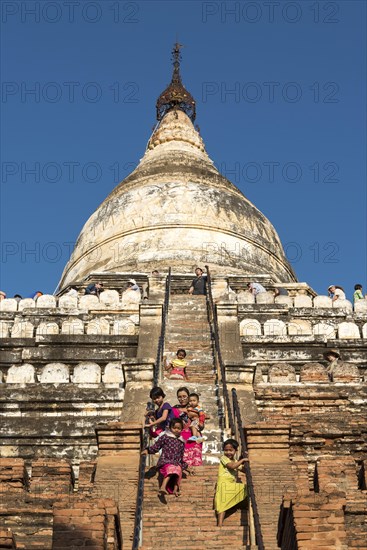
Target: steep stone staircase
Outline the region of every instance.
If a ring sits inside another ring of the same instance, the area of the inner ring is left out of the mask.
[[[174,358],[178,348],[182,348],[186,350],[187,354],[186,358],[188,363],[187,372],[190,382],[202,384],[213,384],[215,381],[215,374],[213,364],[213,352],[210,325],[208,321],[206,300],[206,296],[172,295],[170,299],[166,330],[164,355],[170,358]]]
[[[176,393],[179,387],[184,385],[191,391],[199,394],[202,407],[209,416],[205,424],[203,450],[203,466],[195,468],[195,475],[183,479],[181,490],[182,496],[178,498],[169,495],[160,501],[157,494],[158,488],[158,478],[153,466],[146,474],[144,490],[143,525],[143,550],[152,550],[156,548],[167,548],[173,545],[183,547],[190,545],[200,548],[217,549],[230,545],[233,550],[245,547],[247,538],[247,511],[244,507],[236,509],[227,519],[222,529],[216,528],[216,519],[213,502],[218,471],[218,462],[221,449],[221,443],[226,436],[223,432],[222,419],[222,401],[220,396],[214,364],[211,330],[208,320],[206,300],[205,296],[171,295],[168,315],[164,355],[174,357],[178,348],[185,348],[187,355],[189,381],[164,379],[161,385],[167,396],[167,400],[173,405],[177,402]],[[154,462],[158,459],[151,457]]]
[[[238,508],[230,516],[226,518],[224,526],[220,529],[216,527],[216,521],[213,503],[218,467],[207,465],[195,468],[196,476],[190,476],[183,480],[181,487],[181,495],[178,499],[170,495],[160,502],[157,496],[158,482],[156,476],[150,478],[150,471],[146,473],[145,486],[143,521],[143,543],[142,550],[166,549],[172,547],[193,547],[203,549],[219,549],[229,547],[234,550],[246,547],[247,529],[246,521],[247,513],[245,508]]]
[[[188,365],[187,370],[189,381],[171,380],[166,377],[162,385],[172,405],[176,403],[175,395],[180,386],[187,386],[189,390],[200,394],[200,403],[209,417],[205,425],[203,451],[203,462],[209,464],[218,462],[223,434],[221,416],[222,407],[218,389],[217,378],[214,366],[213,345],[210,326],[207,313],[206,297],[198,295],[193,296],[186,295],[171,295],[167,323],[164,354],[166,357],[173,358],[179,348],[184,348],[187,353],[187,358]]]
[[[206,297],[202,296],[173,295],[170,299],[164,354],[170,358],[174,357],[178,348],[185,348],[187,355],[189,381],[173,380],[165,377],[161,384],[171,405],[176,404],[176,392],[181,385],[200,394],[200,403],[210,418],[205,424],[203,450],[203,466],[195,468],[196,475],[182,480],[181,497],[166,496],[161,502],[158,496],[158,478],[153,468],[146,473],[144,493],[143,522],[143,550],[152,550],[176,545],[183,546],[190,544],[200,548],[219,549],[230,545],[232,549],[250,548],[247,521],[247,509],[237,510],[227,518],[222,529],[217,529],[213,501],[222,441],[228,436],[223,430],[222,399],[214,366],[213,345],[210,326],[207,315]],[[263,536],[265,550],[277,550],[277,526],[282,496],[292,480],[289,458],[289,441],[287,433],[274,427],[270,432],[266,426],[251,432],[250,461]],[[248,399],[242,405],[242,419],[244,423],[259,422],[255,403]],[[156,462],[156,458],[151,457],[151,464]],[[244,391],[242,387],[239,392],[243,396]],[[242,506],[247,507],[247,500]]]

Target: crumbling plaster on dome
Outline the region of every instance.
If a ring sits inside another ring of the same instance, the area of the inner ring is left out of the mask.
[[[152,268],[172,267],[187,271],[191,270],[192,266],[210,257],[213,271],[222,270],[227,266],[239,273],[263,272],[272,273],[277,281],[297,280],[286,259],[277,233],[267,218],[229,181],[220,174],[207,154],[200,136],[185,113],[177,111],[167,113],[149,141],[146,153],[135,171],[118,185],[92,215],[84,226],[61,281],[62,286],[85,277],[92,271],[136,270],[148,271]],[[208,246],[211,250],[208,257]]]

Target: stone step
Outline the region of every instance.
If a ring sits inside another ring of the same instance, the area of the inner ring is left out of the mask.
[[[181,326],[179,325],[187,326],[196,327],[200,330],[200,326],[206,326],[210,328],[206,311],[194,311],[186,310],[185,313],[177,313],[174,309],[169,309],[168,314],[167,329],[170,325],[175,326]]]
[[[178,341],[185,341],[190,342],[193,347],[194,343],[196,345],[210,344],[213,340],[210,335],[211,334],[205,333],[201,334],[196,331],[192,331],[192,334],[188,331],[182,330],[177,331],[176,327],[174,331],[167,331],[165,335],[165,342]]]
[[[169,303],[171,304],[180,305],[184,305],[185,307],[194,306],[206,306],[206,296],[196,295],[183,294],[181,295],[176,294],[176,295],[171,294],[170,297]]]
[[[210,548],[217,549],[229,546],[233,549],[244,548],[243,544],[247,520],[246,511],[237,510],[227,518],[224,526],[221,530],[216,527],[216,517],[213,508],[213,500],[218,470],[218,465],[209,466],[205,465],[194,469],[197,474],[183,479],[181,488],[182,496],[178,498],[167,496],[164,505],[157,497],[158,481],[156,476],[146,480],[144,491],[143,531],[143,549],[164,548],[175,546],[183,547],[194,544],[198,548]],[[188,524],[186,529],[170,531],[167,527],[167,517],[179,517],[181,525]],[[163,516],[158,512],[162,508]]]
[[[202,338],[196,334],[191,336],[188,336],[181,332],[175,333],[171,332],[167,332],[165,336],[165,342],[174,348],[173,344],[177,345],[177,342],[181,343],[185,350],[189,347],[195,350],[198,348],[199,350],[203,348],[211,348],[213,340],[210,338]]]
[[[194,347],[192,343],[186,340],[179,342],[170,342],[166,339],[163,355],[168,356],[169,355],[168,359],[171,359],[175,357],[178,349],[183,348],[186,352],[187,363],[189,364],[193,361],[202,361],[206,359],[213,362],[213,354],[211,345],[205,344],[199,347],[199,346]]]
[[[183,328],[181,329],[196,331],[201,332],[205,332],[210,331],[210,326],[206,317],[195,317],[195,320],[193,320],[193,315],[188,315],[184,317],[178,317],[170,313],[168,317],[169,321],[167,325],[167,330],[171,330],[173,328]]]

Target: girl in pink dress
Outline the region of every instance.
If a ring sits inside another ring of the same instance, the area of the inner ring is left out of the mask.
[[[185,471],[190,474],[191,472],[188,467],[188,465],[184,460],[185,442],[181,435],[183,428],[183,421],[179,418],[173,418],[169,424],[169,428],[154,444],[143,451],[141,455],[154,454],[161,450],[161,454],[157,464],[157,466],[163,479],[159,492],[161,496],[168,494],[174,494],[177,498],[179,495],[180,485],[182,477],[182,472]]]

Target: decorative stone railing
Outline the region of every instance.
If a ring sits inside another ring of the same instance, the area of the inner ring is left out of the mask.
[[[328,296],[321,295],[313,297],[308,295],[301,294],[294,296],[284,296],[282,295],[274,297],[274,293],[272,292],[261,293],[256,296],[247,291],[241,291],[232,296],[234,302],[241,304],[283,304],[291,308],[298,308],[335,309],[367,315],[367,300],[363,299],[356,302],[353,309],[352,303],[348,300],[337,300],[333,302]]]
[[[0,312],[13,312],[36,308],[39,309],[57,309],[69,311],[73,311],[77,310],[83,312],[87,311],[112,310],[139,310],[139,305],[141,302],[141,296],[139,292],[131,291],[124,291],[121,295],[115,290],[106,290],[98,297],[93,295],[69,296],[65,295],[58,297],[51,295],[42,295],[36,301],[31,298],[26,298],[19,301],[12,298],[5,299],[0,302]]]
[[[272,318],[262,322],[254,318],[245,318],[240,321],[240,335],[247,340],[256,339],[259,337],[272,337],[304,336],[315,337],[320,336],[329,339],[361,339],[359,338],[367,339],[367,322],[360,326],[352,321],[343,321],[338,323],[336,319],[324,321],[315,320],[308,320],[296,318],[286,322],[279,319]]]
[[[36,301],[28,297],[19,301],[10,298],[0,301],[0,311],[15,312],[30,308],[45,309],[78,310],[82,311],[101,310],[138,310],[141,299],[140,293],[132,291],[126,291],[121,294],[115,290],[105,290],[99,297],[92,295],[80,295],[76,297],[65,295],[58,297],[51,295],[42,295]],[[236,292],[230,291],[225,291],[222,299],[240,304],[283,304],[293,308],[330,308],[341,309],[367,315],[367,300],[363,299],[356,302],[354,308],[350,300],[338,300],[334,302],[327,296],[322,295],[316,296],[312,295],[294,291],[294,295],[282,296],[274,296],[274,292],[268,291],[255,296],[246,290],[240,290]],[[218,298],[221,302],[221,287],[217,287]]]
[[[285,385],[302,384],[326,384],[335,383],[360,384],[363,380],[364,373],[357,366],[351,363],[342,362],[334,367],[331,381],[325,366],[320,363],[314,362],[310,362],[300,366],[298,375],[295,367],[286,363],[276,363],[269,366],[265,375],[262,367],[258,366],[255,376],[257,383],[281,384]]]
[[[44,336],[53,335],[103,335],[120,336],[137,335],[139,332],[139,324],[140,322],[139,313],[131,313],[131,311],[120,311],[114,314],[103,312],[83,313],[79,311],[42,310],[42,309],[35,308],[17,312],[0,314],[0,338],[35,338],[40,341]]]
[[[77,384],[83,387],[93,387],[102,383],[108,387],[120,387],[131,381],[148,381],[152,380],[154,359],[138,360],[134,359],[129,361],[125,359],[123,363],[118,361],[114,362],[110,362],[103,366],[95,362],[89,362],[85,361],[81,362],[76,365],[70,365],[60,362],[48,363],[40,367],[27,363],[19,365],[13,365],[2,372],[0,369],[0,383],[11,384],[34,384],[38,383],[43,384]]]

